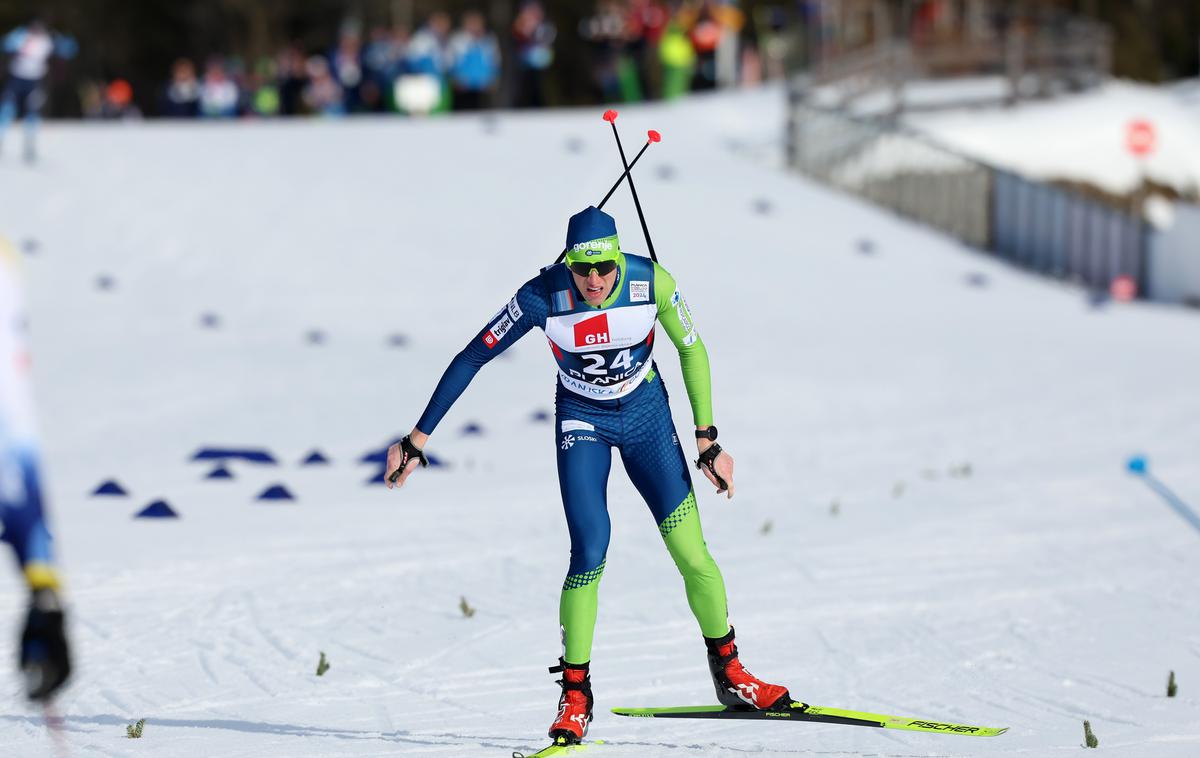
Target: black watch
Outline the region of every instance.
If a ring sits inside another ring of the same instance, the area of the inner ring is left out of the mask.
[[[697,439],[706,439],[714,442],[718,436],[718,430],[714,425],[710,425],[706,430],[696,430],[695,435]]]

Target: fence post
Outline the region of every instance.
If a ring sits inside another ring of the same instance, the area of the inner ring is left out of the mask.
[[[1139,298],[1151,299],[1150,287],[1151,281],[1151,262],[1150,247],[1153,231],[1150,225],[1143,219],[1138,219],[1138,264],[1137,289]]]
[[[786,89],[787,106],[786,123],[787,134],[785,143],[786,157],[786,165],[793,169],[800,169],[799,156],[799,149],[797,133],[799,122],[799,106],[801,98],[799,93],[798,74],[788,74]]]
[[[1015,23],[1010,22],[1006,32],[1005,43],[1005,62],[1006,74],[1009,84],[1009,90],[1007,105],[1015,106],[1020,98],[1020,81],[1023,75],[1023,67],[1025,55],[1023,35]]]

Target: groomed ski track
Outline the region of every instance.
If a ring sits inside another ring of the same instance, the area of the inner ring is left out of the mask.
[[[362,484],[376,470],[356,459],[412,426],[447,361],[538,267],[555,259],[569,214],[598,199],[621,171],[602,108],[436,120],[232,124],[48,125],[36,169],[0,160],[0,233],[38,246],[27,258],[38,399],[54,523],[68,582],[78,673],[59,705],[72,757],[506,756],[543,747],[558,690],[545,670],[558,656],[557,599],[569,552],[555,475],[553,430],[530,415],[552,407],[554,364],[539,333],[485,368],[428,447],[449,466],[419,472],[400,493]],[[796,697],[828,706],[1010,727],[989,741],[827,725],[668,722],[617,718],[609,707],[713,702],[701,644],[675,568],[619,464],[609,486],[613,526],[593,661],[595,758],[764,755],[842,757],[1075,755],[1087,718],[1109,755],[1190,758],[1200,751],[1200,537],[1122,468],[1130,453],[1147,453],[1155,474],[1187,501],[1200,501],[1200,317],[1144,303],[1092,309],[1081,292],[995,264],[930,231],[779,170],[782,93],[771,90],[620,110],[627,152],[652,128],[664,133],[637,168],[638,189],[660,259],[681,283],[712,357],[716,420],[737,463],[736,498],[697,493],[709,546],[725,574],[744,660],[757,675],[787,683]],[[22,702],[10,662],[24,590],[10,571],[0,572],[0,753],[27,758],[55,755],[39,711]],[[267,447],[282,465],[231,464],[233,481],[204,481],[210,467],[187,460],[202,445]],[[683,436],[691,422],[676,358],[664,339],[657,353]],[[645,251],[627,189],[610,201],[626,249]],[[161,497],[182,515],[178,521],[131,520],[133,512]],[[254,496],[278,481],[296,494],[296,503],[260,504]],[[87,497],[108,477],[131,490],[126,500]],[[325,468],[295,465],[315,447],[333,459]],[[126,740],[124,725],[145,717],[143,739]],[[1181,682],[1178,698],[1164,697],[1168,670]],[[333,668],[314,676],[320,650]],[[486,434],[460,435],[470,421]]]

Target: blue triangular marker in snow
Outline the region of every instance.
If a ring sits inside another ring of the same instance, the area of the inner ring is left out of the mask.
[[[309,455],[302,460],[301,465],[312,465],[325,464],[329,463],[329,459],[318,450],[313,449],[309,454]]]
[[[531,421],[537,423],[542,423],[550,421],[551,416],[545,409],[537,409],[531,415]]]
[[[225,465],[220,465],[205,476],[206,479],[232,479],[233,475]]]
[[[370,450],[362,455],[358,460],[359,463],[366,463],[385,464],[386,460],[387,450],[393,445],[399,443],[404,435],[402,434],[394,437],[381,448]]]
[[[127,496],[127,492],[118,482],[110,479],[100,484],[92,493],[93,496]]]
[[[358,460],[359,463],[373,463],[382,464],[386,462],[387,446],[376,450],[369,451],[361,456]],[[398,442],[399,438],[395,441]]]
[[[365,481],[364,484],[369,486],[374,485],[383,485],[385,476],[387,474],[385,466],[381,465],[372,476]]]
[[[215,460],[238,459],[254,463],[277,464],[277,461],[271,453],[264,449],[258,448],[230,448],[204,447],[193,454],[191,460],[195,461],[208,460]]]
[[[482,426],[475,422],[469,422],[461,429],[461,434],[465,436],[479,436],[485,434]]]
[[[295,499],[288,489],[280,484],[276,484],[269,487],[258,496],[257,500],[286,500],[290,501]]]
[[[148,505],[134,516],[134,518],[177,518],[178,514],[163,500],[155,501]]]

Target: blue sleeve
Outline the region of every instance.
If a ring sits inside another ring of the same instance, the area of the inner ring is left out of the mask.
[[[416,427],[425,434],[432,434],[435,428],[466,388],[482,366],[506,350],[533,327],[544,328],[549,311],[548,297],[539,275],[522,286],[515,295],[455,357],[445,371]]]
[[[4,50],[8,53],[14,53],[18,51],[26,35],[24,28],[17,28],[4,37]]]
[[[0,531],[0,538],[14,547],[19,563],[23,566],[31,563],[50,564],[52,560],[50,537],[44,522],[41,491],[35,457],[31,450],[7,450],[0,451]]]

